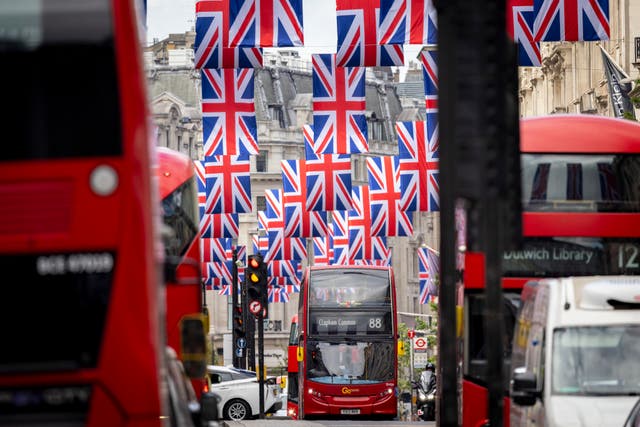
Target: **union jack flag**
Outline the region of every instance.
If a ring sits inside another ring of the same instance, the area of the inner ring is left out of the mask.
[[[249,155],[243,156],[211,156],[206,159],[205,164],[207,196],[205,213],[250,213],[252,209]]]
[[[268,273],[270,277],[280,277],[293,278],[299,281],[300,279],[298,276],[298,267],[300,263],[296,261],[288,260],[277,260],[269,263],[268,268]]]
[[[380,258],[378,259],[359,259],[353,260],[353,263],[357,265],[387,266],[390,266],[392,263],[392,255],[391,250],[387,247],[386,242],[386,237],[382,236],[373,236],[372,239],[373,251],[375,254],[379,254]]]
[[[306,244],[306,239],[293,237],[287,239],[284,235],[284,218],[282,202],[282,190],[276,189],[265,190],[267,206],[266,215],[268,219],[268,250],[264,257],[264,262],[270,262],[277,259],[284,260],[299,260],[306,259],[307,255]]]
[[[231,23],[229,32],[230,38],[230,46],[275,47],[282,47],[303,46],[304,37],[303,30],[303,0],[233,0],[230,4],[230,15]]]
[[[201,71],[204,153],[205,158],[215,155],[240,155],[257,154],[259,150],[257,139],[257,130],[254,100],[254,80],[253,69],[224,69],[220,70],[206,69]]]
[[[331,232],[333,224],[330,224],[330,232],[324,237],[313,237],[314,259],[314,265],[330,265],[333,257],[332,238]]]
[[[414,44],[421,45],[437,43],[437,15],[435,7],[432,0],[380,0],[380,8],[379,23],[377,31],[378,39],[378,44]]]
[[[326,211],[307,211],[306,206],[307,197],[306,178],[303,176],[305,172],[305,161],[297,160],[282,160],[281,165],[283,184],[283,200],[285,224],[285,228],[284,233],[285,237],[303,237],[326,236],[328,225]]]
[[[431,300],[430,296],[435,296],[438,294],[437,290],[436,281],[439,274],[439,256],[437,252],[430,248],[418,248],[417,250],[419,262],[419,273],[420,295],[420,304],[426,304]]]
[[[270,285],[267,287],[268,291],[268,303],[284,303],[289,302],[289,295],[286,287],[283,287]]]
[[[371,207],[369,201],[369,185],[353,186],[352,191],[353,210],[348,211],[349,239],[349,261],[354,261],[357,259],[373,259],[371,237]]]
[[[437,52],[432,50],[423,50],[419,56],[423,72],[423,81],[425,93],[426,110],[426,114],[438,113],[438,79],[437,56]]]
[[[314,152],[324,154],[337,154],[360,153],[368,152],[367,127],[364,113],[365,107],[365,71],[363,67],[345,68],[336,66],[336,54],[313,54],[312,58],[313,66],[313,114]]]
[[[194,44],[195,69],[208,68],[257,68],[262,67],[263,63],[262,49],[255,47],[228,47],[228,32],[229,0],[198,0],[196,4],[196,36]]]
[[[198,199],[199,219],[200,217],[199,228],[199,237],[211,238],[211,217],[205,213],[206,203],[206,178],[204,162],[199,160],[194,160],[194,166],[197,185],[198,193],[197,192]]]
[[[269,220],[267,216],[265,211],[257,211],[258,230],[261,230],[268,231],[269,227]]]
[[[337,57],[338,65],[342,67],[385,66],[404,66],[404,53],[402,45],[395,44],[383,45],[378,44],[377,25],[377,16],[379,12],[380,0],[337,0],[336,6],[337,28]]]
[[[303,131],[306,154],[306,183],[307,195],[306,209],[323,211],[351,209],[351,190],[352,186],[351,173],[351,156],[347,154],[316,154],[313,150],[313,128],[309,125],[303,125]]]
[[[209,263],[210,270],[208,271],[213,275],[211,276],[217,280],[220,285],[230,285],[232,282],[232,261],[224,261],[222,262],[213,262]]]
[[[228,251],[230,250],[232,243],[231,239],[225,238],[201,238],[199,242],[202,259],[201,262],[223,262],[228,260]]]
[[[372,221],[370,232],[372,236],[409,236],[413,234],[411,215],[401,209],[401,196],[399,184],[400,172],[397,158],[393,156],[384,156],[382,157],[367,157],[367,163],[369,182],[369,200],[371,207],[371,217]]]
[[[332,228],[332,237],[333,255],[331,263],[338,265],[345,265],[349,264],[349,240],[350,236],[349,227],[349,216],[348,211],[334,211],[332,215],[333,223],[331,224]]]
[[[206,290],[210,290],[214,289],[215,290],[219,289],[220,284],[218,279],[216,279],[214,273],[212,269],[211,263],[201,262],[201,270],[204,283]]]
[[[239,231],[239,219],[237,213],[227,213],[223,214],[210,214],[211,231],[209,237],[218,238],[232,238],[237,239]]]
[[[253,253],[256,254],[260,254],[264,257],[266,256],[269,246],[269,240],[268,236],[252,235]]]
[[[245,245],[234,245],[234,249],[236,250],[236,259],[241,261],[243,264],[243,266],[246,262],[247,252],[247,246]]]
[[[541,62],[540,43],[534,40],[533,25],[535,15],[534,8],[534,0],[507,0],[507,19],[506,26],[508,35],[518,44],[518,65],[523,66],[540,66]]]
[[[534,0],[534,6],[535,16],[533,26],[536,41],[582,41],[609,40],[610,33],[609,14],[609,0]]]
[[[400,188],[402,194],[401,203],[401,209],[407,211],[439,211],[439,143],[437,122],[430,127],[426,121],[416,122],[396,122],[396,128],[398,136],[399,149]]]
[[[289,295],[293,293],[299,293],[300,291],[300,282],[296,283],[291,283],[291,282],[285,285],[286,287],[287,292]]]

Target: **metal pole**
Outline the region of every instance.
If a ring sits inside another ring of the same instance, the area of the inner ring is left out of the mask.
[[[238,268],[236,264],[237,258],[237,254],[236,249],[233,249],[232,256],[232,282],[231,286],[232,302],[232,323],[238,307]],[[245,352],[238,345],[239,336],[232,324],[232,350],[233,352],[232,363],[235,368],[240,368],[240,356],[239,352]]]
[[[456,285],[458,274],[456,270],[456,248],[455,207],[457,184],[458,178],[456,172],[458,153],[456,142],[456,128],[461,124],[456,122],[456,109],[460,107],[456,104],[458,55],[460,48],[457,42],[459,11],[458,2],[439,0],[435,2],[438,13],[438,42],[440,54],[438,58],[439,86],[439,111],[438,115],[440,138],[440,219],[441,223],[440,250],[441,276],[439,294],[439,303],[437,385],[438,425],[442,427],[456,427],[462,424],[459,418],[459,407],[461,399],[458,386],[456,336]]]
[[[264,377],[264,324],[263,313],[261,310],[258,316],[258,366],[259,388],[259,418],[264,419],[265,408],[264,383],[265,378]]]
[[[414,416],[414,402],[413,404],[414,396],[414,390],[413,386],[414,378],[414,351],[413,338],[409,338],[410,354],[410,381],[412,393],[411,400],[411,402],[410,418],[413,422]]]
[[[248,307],[247,288],[246,281],[241,281],[239,285],[240,285],[240,304],[242,312],[244,329],[245,335],[245,347],[240,358],[240,368],[247,369],[247,361],[249,350],[249,330],[250,326],[249,323],[253,321],[253,316],[248,313]]]

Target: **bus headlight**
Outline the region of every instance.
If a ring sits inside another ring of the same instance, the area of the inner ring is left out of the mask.
[[[426,396],[423,392],[419,392],[418,394],[418,398],[420,401],[424,401],[428,399],[427,394]]]
[[[90,175],[90,187],[95,194],[102,196],[109,196],[118,188],[118,174],[114,168],[108,165],[100,165],[93,170]]]

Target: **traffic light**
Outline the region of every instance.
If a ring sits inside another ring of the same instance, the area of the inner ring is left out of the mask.
[[[253,310],[257,307],[256,302],[266,312],[268,303],[267,292],[268,273],[266,264],[264,262],[262,255],[258,254],[248,255],[248,261],[245,270],[245,279],[247,287],[248,303],[249,311],[258,317],[259,313]]]
[[[245,332],[243,316],[242,307],[235,307],[233,311],[233,331],[235,338],[242,338],[245,336]]]

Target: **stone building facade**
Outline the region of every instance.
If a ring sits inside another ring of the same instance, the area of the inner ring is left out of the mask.
[[[521,67],[519,73],[520,112],[522,117],[562,113],[577,113],[613,116],[600,47],[604,48],[618,65],[627,73],[635,87],[639,85],[635,82],[640,76],[640,2],[636,0],[614,0],[610,2],[610,41],[602,42],[541,42],[542,67]]]
[[[244,245],[252,252],[251,236],[257,234],[257,210],[263,210],[265,205],[264,190],[282,187],[280,162],[284,159],[304,159],[302,126],[312,122],[312,84],[310,63],[298,57],[296,52],[285,52],[265,55],[264,68],[255,71],[255,100],[260,154],[251,158],[251,189],[254,213],[240,215],[240,233],[237,244]],[[200,106],[200,86],[199,73],[188,66],[172,66],[162,62],[170,55],[159,52],[147,56],[147,75],[158,145],[167,146],[189,154],[194,159],[202,158],[202,120]],[[403,110],[403,101],[398,96],[391,69],[369,69],[367,74],[366,93],[367,119],[370,153],[352,156],[352,172],[353,186],[368,182],[366,156],[397,155],[398,146],[395,128],[395,120],[419,120],[423,118],[419,109]],[[414,236],[388,239],[396,277],[398,306],[400,312],[426,314],[429,310],[428,306],[419,304],[418,267],[416,249],[423,245],[438,249],[439,241],[439,218],[437,213],[415,213],[414,218]],[[269,320],[265,334],[265,362],[269,367],[285,366],[290,319],[298,311],[298,294],[291,294],[290,302],[271,304],[269,308]],[[230,297],[217,296],[217,291],[207,291],[207,304],[212,312],[211,331],[214,347],[220,356],[218,363],[230,364]],[[399,320],[413,324],[413,316],[404,315]],[[312,258],[311,239],[307,239],[309,252]]]

